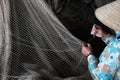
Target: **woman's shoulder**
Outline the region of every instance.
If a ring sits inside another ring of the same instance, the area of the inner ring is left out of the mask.
[[[109,49],[114,51],[115,50],[116,50],[120,52],[120,40],[115,40],[111,42],[106,46],[106,49]]]
[[[120,39],[118,40],[113,41],[110,45],[113,50],[116,50],[120,52]]]

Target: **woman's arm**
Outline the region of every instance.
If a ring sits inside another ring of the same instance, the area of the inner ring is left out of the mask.
[[[115,74],[116,70],[120,64],[118,63],[120,62],[119,59],[120,56],[119,53],[116,52],[116,53],[110,55],[105,61],[98,63],[97,59],[92,55],[89,55],[88,58],[88,65],[89,71],[90,71],[92,76],[94,79],[95,80],[113,80],[113,78]]]

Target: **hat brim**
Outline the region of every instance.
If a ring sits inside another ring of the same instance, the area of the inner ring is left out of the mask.
[[[114,1],[114,2],[107,4],[106,5],[101,7],[97,9],[96,8],[95,14],[97,19],[103,23],[105,25],[110,28],[115,30],[116,31],[120,31],[120,1]]]

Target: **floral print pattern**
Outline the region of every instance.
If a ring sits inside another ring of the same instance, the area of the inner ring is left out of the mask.
[[[88,59],[88,66],[90,73],[91,71],[91,76],[92,76],[94,80],[120,80],[120,39],[117,37],[120,37],[120,33],[119,32],[115,33],[117,34],[117,36],[115,39],[112,35],[112,40],[110,36],[110,41],[108,37],[107,40],[103,40],[105,41],[109,41],[110,42],[105,48],[101,54],[98,60],[94,55],[89,55],[87,59]]]

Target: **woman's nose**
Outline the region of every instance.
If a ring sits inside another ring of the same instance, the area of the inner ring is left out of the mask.
[[[91,32],[92,35],[95,35],[96,33],[95,29],[94,31],[93,29]]]
[[[96,34],[96,30],[94,25],[91,31],[91,34],[94,35]]]

